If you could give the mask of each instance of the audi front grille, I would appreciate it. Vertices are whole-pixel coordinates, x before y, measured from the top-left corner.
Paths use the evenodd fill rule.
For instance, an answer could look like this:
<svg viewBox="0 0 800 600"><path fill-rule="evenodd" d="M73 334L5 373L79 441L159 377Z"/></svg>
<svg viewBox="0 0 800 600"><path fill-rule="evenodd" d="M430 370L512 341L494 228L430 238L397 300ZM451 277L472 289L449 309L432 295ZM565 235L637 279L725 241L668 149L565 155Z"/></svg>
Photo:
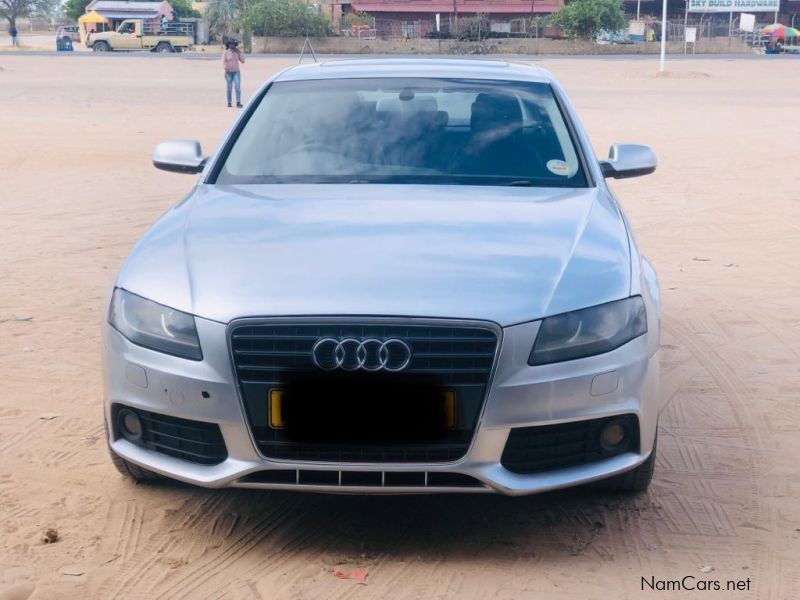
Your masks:
<svg viewBox="0 0 800 600"><path fill-rule="evenodd" d="M229 329L230 347L245 413L258 449L265 457L285 460L354 463L438 463L458 460L465 455L471 443L484 402L498 347L498 329L484 323L450 324L443 322L419 324L356 320L317 321L247 320L232 323ZM271 395L306 381L315 381L316 409L323 412L313 433L298 437L272 422ZM454 408L449 429L429 438L412 427L418 415L424 415L429 396L413 392L421 384L451 395ZM363 381L377 382L360 404L351 398L347 387ZM357 427L342 429L349 421L358 417L362 415ZM406 440L402 434L407 424L416 433Z"/></svg>

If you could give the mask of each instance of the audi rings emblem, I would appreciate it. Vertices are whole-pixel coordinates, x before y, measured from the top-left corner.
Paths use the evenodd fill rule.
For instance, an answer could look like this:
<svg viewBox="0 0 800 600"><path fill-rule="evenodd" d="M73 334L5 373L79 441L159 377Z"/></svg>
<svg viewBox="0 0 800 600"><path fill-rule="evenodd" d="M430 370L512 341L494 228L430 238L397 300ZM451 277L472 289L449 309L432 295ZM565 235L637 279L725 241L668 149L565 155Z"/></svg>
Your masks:
<svg viewBox="0 0 800 600"><path fill-rule="evenodd" d="M354 338L337 339L328 337L319 339L314 345L311 352L314 365L322 369L330 371L340 369L347 371L362 370L372 372L382 371L393 372L398 372L407 368L411 361L411 349L406 343L399 339L382 340L371 338L361 340Z"/></svg>

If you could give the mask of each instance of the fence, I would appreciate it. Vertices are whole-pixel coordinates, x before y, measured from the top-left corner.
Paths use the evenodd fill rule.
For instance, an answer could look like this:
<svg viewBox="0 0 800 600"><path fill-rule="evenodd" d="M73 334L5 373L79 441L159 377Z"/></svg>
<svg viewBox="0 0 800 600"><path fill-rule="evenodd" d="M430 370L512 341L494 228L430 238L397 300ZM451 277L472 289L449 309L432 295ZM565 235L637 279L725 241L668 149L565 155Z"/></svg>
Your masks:
<svg viewBox="0 0 800 600"><path fill-rule="evenodd" d="M382 17L374 17L371 24L354 25L350 27L341 26L342 36L351 37L390 40L455 39L478 41L488 39L554 37L560 37L559 31L554 28L542 28L542 17L523 17L508 19L491 19L485 15L469 16L458 16L451 14L441 14L438 26L434 17L410 19Z"/></svg>
<svg viewBox="0 0 800 600"><path fill-rule="evenodd" d="M20 17L16 21L16 28L21 33L48 32L54 32L59 26L71 24L63 20L38 18L29 19ZM8 32L9 26L7 19L3 19L0 23L0 31Z"/></svg>
<svg viewBox="0 0 800 600"><path fill-rule="evenodd" d="M558 28L547 25L543 17L523 17L506 20L495 20L483 15L465 17L443 14L440 19L438 30L434 18L401 19L397 18L375 17L372 24L355 26L348 28L342 27L342 36L364 39L397 40L445 39L480 42L485 40L511 38L563 38L563 33ZM696 28L697 39L720 38L729 36L742 37L738 30L739 14L734 13L732 24L729 13L711 14L690 13L685 24L683 17L668 20L666 25L667 41L684 41L684 26ZM656 18L644 20L654 25L660 38L660 20ZM757 26L757 30L773 20Z"/></svg>
<svg viewBox="0 0 800 600"><path fill-rule="evenodd" d="M754 32L744 32L739 30L740 14L734 13L732 20L729 13L715 14L693 14L689 13L685 26L695 28L697 39L726 38L730 37L740 39L751 46L761 46L769 41L769 37L760 33L762 28L772 23L774 19L771 14L764 14L766 20L761 23L755 23ZM672 20L667 22L667 39L671 41L684 41L684 20Z"/></svg>

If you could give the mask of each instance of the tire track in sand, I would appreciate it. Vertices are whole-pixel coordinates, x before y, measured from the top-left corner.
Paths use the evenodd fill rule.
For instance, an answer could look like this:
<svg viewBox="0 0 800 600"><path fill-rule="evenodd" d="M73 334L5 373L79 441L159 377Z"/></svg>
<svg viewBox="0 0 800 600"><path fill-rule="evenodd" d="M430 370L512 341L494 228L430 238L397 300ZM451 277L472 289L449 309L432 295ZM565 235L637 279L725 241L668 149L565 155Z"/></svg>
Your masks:
<svg viewBox="0 0 800 600"><path fill-rule="evenodd" d="M157 586L159 578L155 576L154 571L162 562L169 551L179 547L183 549L187 546L186 541L174 534L182 530L194 531L199 528L229 499L225 493L211 491L204 497L194 496L185 501L181 507L173 510L177 513L190 506L175 527L166 531L158 529L151 533L146 537L144 546L136 553L140 561L133 565L129 572L116 589L112 598L120 598L124 600L127 596L127 591L142 580L151 582L142 592L149 592ZM171 573L171 569L162 567L161 571L165 574ZM154 597L148 593L143 595L149 597Z"/></svg>
<svg viewBox="0 0 800 600"><path fill-rule="evenodd" d="M759 429L758 422L746 395L747 386L730 363L731 358L694 331L684 322L667 316L664 320L664 329L689 351L711 377L732 407L732 415L736 422L740 440L744 442L746 452L738 453L740 472L746 473L746 505L749 509L749 518L773 526L773 517L764 507L758 476L765 446L764 432ZM718 538L720 542L709 544L708 551L722 552L730 543L730 535L721 536L719 529L736 529L726 512L711 511L709 515L708 503L703 500L702 490L695 489L691 499L704 502L701 513L707 515L714 526L711 531L702 531L693 513L690 499L678 494L671 494L672 502L663 502L666 513L690 515L698 530L706 537ZM766 598L776 597L769 582L778 580L780 569L771 555L771 551L760 544L753 544L751 558L756 570L751 576L760 583L761 590ZM722 336L729 340L724 328L711 314L699 319L703 331L723 331ZM712 472L706 472L706 479L713 481L719 478ZM683 448L679 434L675 441L679 448ZM698 480L686 483L698 487ZM685 459L694 461L694 457L684 455ZM713 439L707 439L706 443L713 444ZM738 500L743 501L741 495Z"/></svg>
<svg viewBox="0 0 800 600"><path fill-rule="evenodd" d="M288 494L273 507L268 507L266 512L258 516L253 524L249 526L248 519L241 519L240 526L241 531L232 542L226 545L218 552L205 556L209 548L205 549L203 558L190 563L191 567L177 579L173 579L164 587L155 587L156 596L163 599L184 597L199 588L212 578L225 571L229 578L232 573L228 570L273 533L285 527L290 530L305 515L301 512L302 504L307 503L309 499L302 499L298 505L297 499ZM292 548L295 536L290 541L270 557L270 565L276 564L276 560L288 554L287 547ZM308 535L318 535L319 531L311 530ZM241 501L243 493L234 495Z"/></svg>
<svg viewBox="0 0 800 600"><path fill-rule="evenodd" d="M192 496L174 509L166 508L177 513L181 511L182 516L176 527L166 531L159 529L145 532L147 521L145 511L137 500L128 498L112 501L108 513L111 518L107 520L105 528L106 538L113 536L114 541L109 558L119 557L119 565L113 578L102 582L97 591L97 597L112 599L117 598L129 598L133 589L141 590L142 582L151 581L152 569L172 545L178 544L180 540L171 534L176 530L188 527L192 528L223 501L223 495L219 493L201 496L192 491ZM123 493L127 495L134 484L125 486ZM124 501L124 507L119 506Z"/></svg>

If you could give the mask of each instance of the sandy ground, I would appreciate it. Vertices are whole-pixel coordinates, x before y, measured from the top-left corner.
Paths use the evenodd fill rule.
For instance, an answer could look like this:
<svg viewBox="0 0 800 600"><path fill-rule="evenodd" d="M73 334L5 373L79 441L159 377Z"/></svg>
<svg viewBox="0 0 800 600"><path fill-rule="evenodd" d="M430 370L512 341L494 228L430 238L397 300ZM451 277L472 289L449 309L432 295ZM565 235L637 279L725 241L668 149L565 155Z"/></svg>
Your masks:
<svg viewBox="0 0 800 600"><path fill-rule="evenodd" d="M0 33L0 52L41 51L52 51L56 50L55 32L33 32L33 33L22 31L18 36L18 47L12 46L10 37L6 32ZM74 51L88 51L90 50L75 41Z"/></svg>
<svg viewBox="0 0 800 600"><path fill-rule="evenodd" d="M797 134L800 130L800 61L693 61L672 65L671 77L655 77L656 62L553 61L547 63L567 87L601 155L614 140L653 144L662 162L656 175L615 185L643 247L660 272L664 299L663 394L672 400L662 417L656 478L648 494L633 499L583 490L516 499L497 497L340 497L134 485L117 474L107 458L101 421L99 339L102 301L123 258L146 227L190 188L192 178L155 171L148 156L160 139L196 137L211 150L234 114L224 106L223 78L217 63L177 57L0 57L0 598L502 598L635 598L643 596L641 578L750 580L750 590L719 597L800 598L800 403L800 266L800 215ZM294 61L250 60L243 69L246 96L271 72ZM368 571L366 585L334 578L332 569ZM59 542L43 544L42 531L57 528ZM681 597L682 593L650 592L655 597Z"/></svg>
<svg viewBox="0 0 800 600"><path fill-rule="evenodd" d="M44 32L36 31L32 33L23 31L18 36L18 47L12 46L10 36L5 32L0 32L0 52L5 52L51 51L56 51L56 45L55 32ZM221 46L217 45L195 45L192 50L196 53L220 54L221 50ZM73 41L73 52L92 52L91 48L88 48L83 44L77 41Z"/></svg>

